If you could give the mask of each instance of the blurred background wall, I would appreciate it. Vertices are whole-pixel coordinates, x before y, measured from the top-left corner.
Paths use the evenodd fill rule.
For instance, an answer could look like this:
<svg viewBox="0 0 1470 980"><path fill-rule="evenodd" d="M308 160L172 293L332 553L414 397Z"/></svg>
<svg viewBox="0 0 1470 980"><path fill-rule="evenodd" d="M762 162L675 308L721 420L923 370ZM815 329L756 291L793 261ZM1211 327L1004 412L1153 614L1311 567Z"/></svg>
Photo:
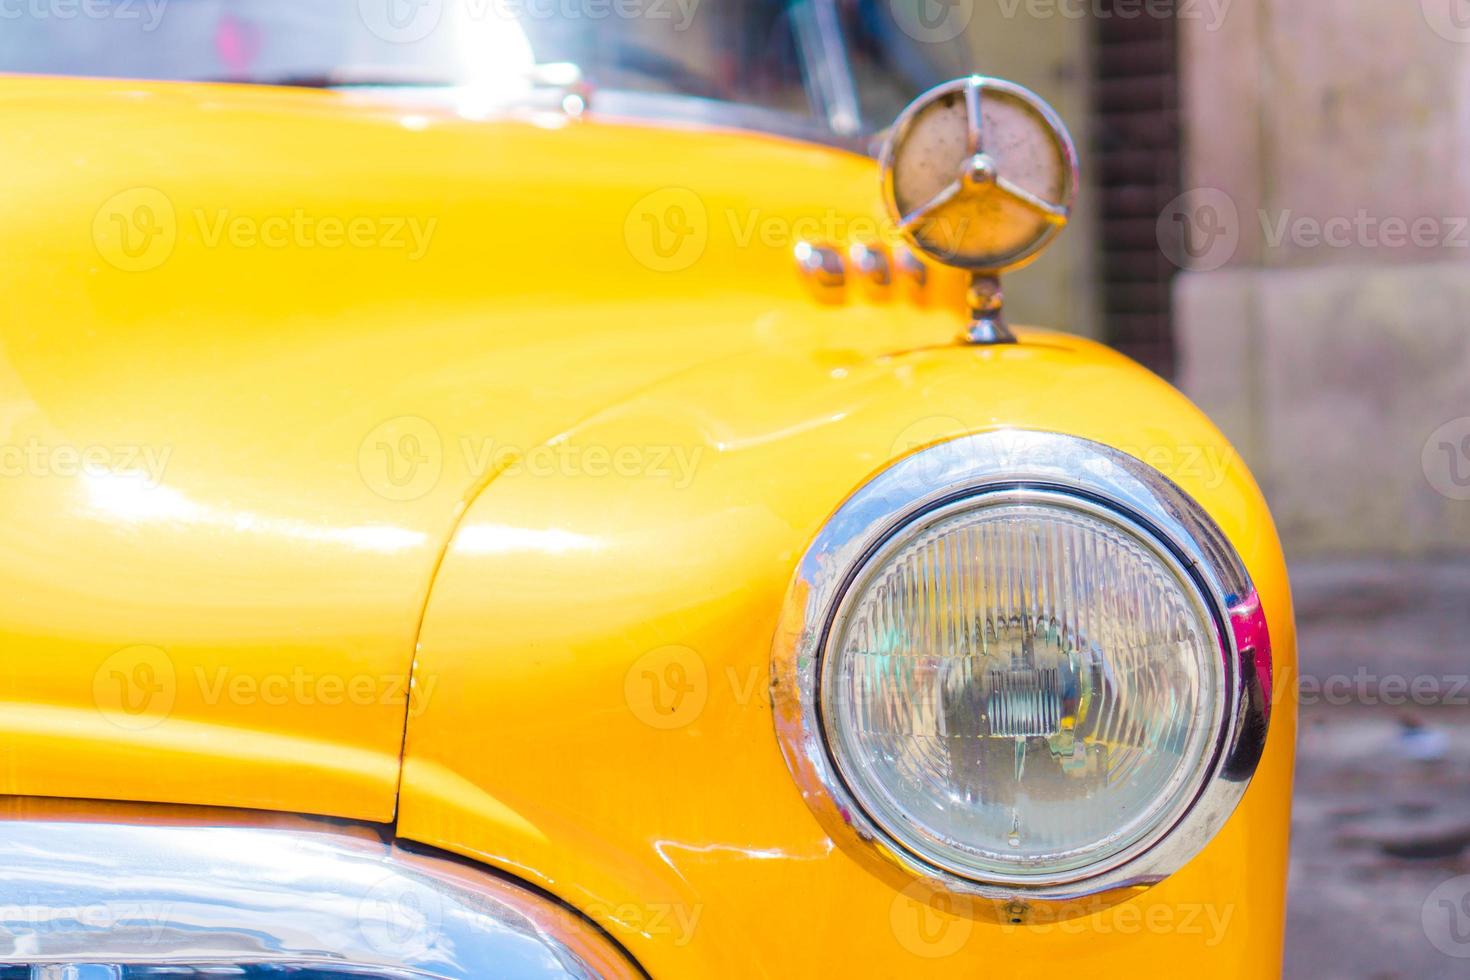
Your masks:
<svg viewBox="0 0 1470 980"><path fill-rule="evenodd" d="M1217 420L1262 483L1292 559L1364 556L1421 557L1470 552L1470 177L1470 0L973 0L975 62L981 71L1021 80L1055 103L1083 147L1085 186L1077 225L1053 254L1008 280L1008 303L1018 321L1060 326L1104 339L1172 380Z"/></svg>
<svg viewBox="0 0 1470 980"><path fill-rule="evenodd" d="M1222 424L1263 484L1292 556L1352 553L1418 555L1470 547L1470 318L1470 4L1461 0L1235 0L1217 27L1180 19L1186 197L1173 211L1197 235L1173 286L1179 384Z"/></svg>

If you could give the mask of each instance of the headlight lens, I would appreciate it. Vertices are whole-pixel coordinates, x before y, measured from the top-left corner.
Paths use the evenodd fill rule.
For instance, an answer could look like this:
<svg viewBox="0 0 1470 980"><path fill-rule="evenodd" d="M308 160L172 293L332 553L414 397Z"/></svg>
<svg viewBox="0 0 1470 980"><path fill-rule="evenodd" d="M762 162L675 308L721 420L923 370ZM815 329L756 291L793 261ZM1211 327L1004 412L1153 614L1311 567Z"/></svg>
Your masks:
<svg viewBox="0 0 1470 980"><path fill-rule="evenodd" d="M1084 897L1124 897L1177 871L1215 836L1238 804L1263 754L1271 710L1272 656L1262 603L1228 538L1195 501L1151 467L1110 447L1059 433L1001 430L940 442L895 462L857 490L831 515L800 561L773 645L772 700L778 737L804 798L832 837L861 861L872 857L960 893L988 898L1011 922L1024 921L1033 902L1054 902L1059 915L1085 914Z"/></svg>
<svg viewBox="0 0 1470 980"><path fill-rule="evenodd" d="M1218 634L1207 601L1175 557L1106 510L1060 494L1019 491L987 495L933 512L885 541L858 570L830 630L820 686L827 739L839 771L861 806L913 854L955 874L991 881L1040 881L1115 863L1168 829L1200 790L1220 727L1225 679Z"/></svg>

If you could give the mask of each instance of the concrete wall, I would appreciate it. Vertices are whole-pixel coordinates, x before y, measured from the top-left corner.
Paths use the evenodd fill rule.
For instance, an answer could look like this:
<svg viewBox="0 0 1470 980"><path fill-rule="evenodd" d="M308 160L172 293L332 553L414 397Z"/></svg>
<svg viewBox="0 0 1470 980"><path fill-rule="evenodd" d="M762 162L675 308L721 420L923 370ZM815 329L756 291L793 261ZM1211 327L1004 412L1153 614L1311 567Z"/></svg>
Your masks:
<svg viewBox="0 0 1470 980"><path fill-rule="evenodd" d="M1187 220L1194 233L1192 255L1178 256L1191 269L1176 279L1176 328L1181 350L1181 386L1213 415L1232 438L1263 484L1292 557L1357 553L1414 554L1470 550L1470 2L1458 0L1232 0L1218 20L1180 20L1186 120L1186 186L1193 189L1164 220Z"/></svg>

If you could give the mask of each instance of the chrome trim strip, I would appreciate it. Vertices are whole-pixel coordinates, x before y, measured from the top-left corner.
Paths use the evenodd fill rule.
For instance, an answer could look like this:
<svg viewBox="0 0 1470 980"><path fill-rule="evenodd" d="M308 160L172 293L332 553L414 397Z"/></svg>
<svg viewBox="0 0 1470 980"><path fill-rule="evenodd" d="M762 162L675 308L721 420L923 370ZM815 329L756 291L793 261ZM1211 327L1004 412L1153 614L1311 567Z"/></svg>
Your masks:
<svg viewBox="0 0 1470 980"><path fill-rule="evenodd" d="M580 95L582 102L575 114L568 113L563 91L539 90L519 100L486 102L483 93L473 87L451 86L436 88L378 86L340 89L350 95L388 96L405 105L447 106L466 119L477 120L550 116L559 120L630 121L637 124L719 128L795 140L839 149L873 158L877 152L870 136L863 133L841 134L831 129L823 119L764 107L681 94L597 88Z"/></svg>
<svg viewBox="0 0 1470 980"><path fill-rule="evenodd" d="M371 828L350 832L299 819L288 826L183 825L139 807L139 823L121 822L113 805L105 821L42 818L0 820L0 966L32 966L33 976L117 977L116 965L127 965L138 975L163 967L220 969L249 966L307 968L331 974L429 980L600 978L643 976L609 940L575 913L507 880L450 859L414 852L374 837Z"/></svg>
<svg viewBox="0 0 1470 980"><path fill-rule="evenodd" d="M872 156L871 139L861 134L837 133L820 120L774 109L671 93L646 93L598 88L595 94L595 102L584 118L594 119L625 118L644 123L715 127L773 136L833 147L861 155Z"/></svg>
<svg viewBox="0 0 1470 980"><path fill-rule="evenodd" d="M840 137L852 137L861 131L860 105L857 87L848 61L838 13L833 0L799 0L788 8L797 39L809 98L816 112L825 119L832 132Z"/></svg>
<svg viewBox="0 0 1470 980"><path fill-rule="evenodd" d="M1104 445L1067 435L1023 430L1002 430L959 438L925 448L896 462L850 496L827 522L798 565L773 645L772 696L778 740L805 799L833 840L879 873L923 879L940 889L988 900L1007 921L1023 922L1032 902L1059 903L1055 914L1068 915L1065 904L1090 899L1074 914L1097 910L1097 901L1119 901L1177 871L1213 838L1237 806L1263 753L1270 713L1271 655L1265 617L1244 566L1219 527L1181 489L1141 461ZM1060 493L1101 508L1172 554L1191 574L1214 610L1229 702L1222 706L1219 739L1199 793L1168 831L1125 862L1073 880L1028 883L972 880L932 865L905 849L866 814L837 772L825 742L820 706L821 667L828 632L851 582L869 555L897 532L938 509L975 496L1002 491Z"/></svg>

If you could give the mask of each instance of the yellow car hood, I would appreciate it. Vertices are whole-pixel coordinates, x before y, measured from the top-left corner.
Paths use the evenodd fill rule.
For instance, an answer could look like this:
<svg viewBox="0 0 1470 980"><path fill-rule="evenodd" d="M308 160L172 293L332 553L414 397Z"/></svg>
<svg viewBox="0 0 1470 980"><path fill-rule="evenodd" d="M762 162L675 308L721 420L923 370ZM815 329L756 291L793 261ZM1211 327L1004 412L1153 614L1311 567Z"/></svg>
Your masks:
<svg viewBox="0 0 1470 980"><path fill-rule="evenodd" d="M230 804L383 820L393 815L415 638L437 562L465 503L497 473L599 409L690 368L754 349L828 351L834 362L945 342L958 327L954 306L851 298L844 306L820 305L792 271L791 246L800 235L853 239L875 230L872 162L831 150L745 134L688 131L530 114L483 120L379 97L261 88L15 78L0 80L0 126L7 135L0 338L0 793Z"/></svg>

